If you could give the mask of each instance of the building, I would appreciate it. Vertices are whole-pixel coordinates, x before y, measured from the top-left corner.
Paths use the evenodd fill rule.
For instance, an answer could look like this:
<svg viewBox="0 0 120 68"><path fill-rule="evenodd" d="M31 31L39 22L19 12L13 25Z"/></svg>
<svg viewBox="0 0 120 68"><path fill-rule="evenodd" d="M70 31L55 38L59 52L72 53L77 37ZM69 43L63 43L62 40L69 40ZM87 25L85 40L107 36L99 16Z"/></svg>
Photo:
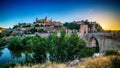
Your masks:
<svg viewBox="0 0 120 68"><path fill-rule="evenodd" d="M93 33L98 32L102 30L102 28L98 23L94 22L89 22L88 20L82 21L84 20L80 21L74 21L75 24L79 24L80 25L80 29L79 32L82 33ZM98 30L98 28L99 28L99 29Z"/></svg>
<svg viewBox="0 0 120 68"><path fill-rule="evenodd" d="M50 20L49 21L48 17L43 18L45 19L40 19L36 18L36 22L35 25L36 23L39 27L36 28L39 29L43 29L50 32L59 32L61 28L63 25L62 23L56 21L52 21L52 19Z"/></svg>
<svg viewBox="0 0 120 68"><path fill-rule="evenodd" d="M80 27L80 32L81 34L86 33L88 33L88 28L89 30L88 25L84 24L81 24Z"/></svg>

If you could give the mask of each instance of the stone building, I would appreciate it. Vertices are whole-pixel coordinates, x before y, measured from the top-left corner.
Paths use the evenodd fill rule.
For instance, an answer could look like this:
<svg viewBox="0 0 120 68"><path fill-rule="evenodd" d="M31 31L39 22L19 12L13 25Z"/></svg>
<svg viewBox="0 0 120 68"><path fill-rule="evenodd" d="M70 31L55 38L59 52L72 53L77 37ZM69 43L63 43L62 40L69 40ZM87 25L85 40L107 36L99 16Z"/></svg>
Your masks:
<svg viewBox="0 0 120 68"><path fill-rule="evenodd" d="M84 24L81 24L80 27L80 32L81 34L86 33L88 33L88 28L89 30L88 25Z"/></svg>

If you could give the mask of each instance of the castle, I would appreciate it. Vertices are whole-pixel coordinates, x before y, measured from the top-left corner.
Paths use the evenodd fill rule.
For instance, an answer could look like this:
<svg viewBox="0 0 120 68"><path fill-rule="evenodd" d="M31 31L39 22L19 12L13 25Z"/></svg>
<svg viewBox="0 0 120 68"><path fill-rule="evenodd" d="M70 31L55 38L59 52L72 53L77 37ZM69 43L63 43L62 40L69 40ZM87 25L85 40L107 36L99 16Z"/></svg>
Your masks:
<svg viewBox="0 0 120 68"><path fill-rule="evenodd" d="M52 18L50 21L46 16L44 19L40 19L36 18L36 24L38 24L42 27L52 27L50 26L57 27L62 26L62 23L56 21L52 21Z"/></svg>

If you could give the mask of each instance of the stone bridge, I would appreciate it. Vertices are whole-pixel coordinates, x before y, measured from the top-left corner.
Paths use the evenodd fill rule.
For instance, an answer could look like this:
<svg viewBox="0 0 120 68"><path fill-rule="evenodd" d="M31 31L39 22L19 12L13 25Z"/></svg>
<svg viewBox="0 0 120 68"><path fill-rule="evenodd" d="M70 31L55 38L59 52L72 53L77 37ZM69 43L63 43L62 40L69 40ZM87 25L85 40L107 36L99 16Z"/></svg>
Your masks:
<svg viewBox="0 0 120 68"><path fill-rule="evenodd" d="M95 47L96 50L94 51L99 52L101 52L105 50L116 49L120 48L120 41L119 41L112 39L112 36L114 36L110 33L90 33L86 34L77 34L79 35L81 39L85 40L87 43L87 47L91 47L89 48L94 47Z"/></svg>

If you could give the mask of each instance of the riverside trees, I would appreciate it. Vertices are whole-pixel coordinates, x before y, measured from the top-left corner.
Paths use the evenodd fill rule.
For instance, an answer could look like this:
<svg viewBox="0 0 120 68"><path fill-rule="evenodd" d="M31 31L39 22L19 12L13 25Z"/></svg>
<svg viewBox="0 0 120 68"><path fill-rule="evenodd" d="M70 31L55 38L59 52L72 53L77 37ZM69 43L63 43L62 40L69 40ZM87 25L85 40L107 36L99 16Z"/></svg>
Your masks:
<svg viewBox="0 0 120 68"><path fill-rule="evenodd" d="M40 37L41 36L29 37L29 36L24 38L24 39L19 38L21 37L17 37L19 36L11 38L8 44L8 48L16 50L14 49L26 49L31 48L33 50L34 54L33 53L34 58L36 61L37 62L44 62L46 59L46 55L48 54L51 56L47 57L51 60L49 61L61 62L65 62L70 60L74 60L74 59L82 57L82 54L85 53L82 49L84 49L85 51L86 42L79 38L77 34L78 33L74 33L71 35L67 35L65 31L63 30L61 30L61 35L59 36L57 36L57 33L54 33L50 35L46 38ZM84 57L89 56L86 54L84 54ZM90 52L88 51L87 51L88 53Z"/></svg>

